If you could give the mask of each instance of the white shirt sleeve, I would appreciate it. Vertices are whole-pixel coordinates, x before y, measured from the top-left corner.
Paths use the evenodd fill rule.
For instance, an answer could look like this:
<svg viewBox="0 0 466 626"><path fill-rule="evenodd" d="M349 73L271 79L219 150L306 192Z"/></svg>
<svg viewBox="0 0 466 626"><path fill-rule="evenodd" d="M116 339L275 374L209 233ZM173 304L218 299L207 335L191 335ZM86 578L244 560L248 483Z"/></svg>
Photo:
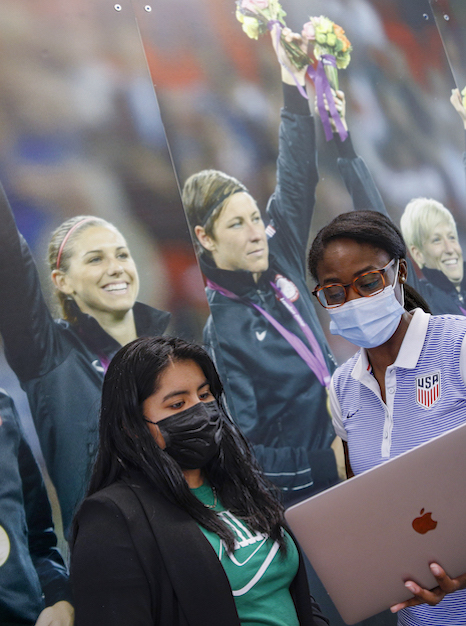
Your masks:
<svg viewBox="0 0 466 626"><path fill-rule="evenodd" d="M334 375L332 377L329 388L329 399L330 409L332 420L335 430L336 434L341 437L345 441L347 441L347 434L345 429L343 425L341 407L337 397L336 392L334 386Z"/></svg>
<svg viewBox="0 0 466 626"><path fill-rule="evenodd" d="M461 348L460 357L460 372L463 383L466 385L466 334L463 339Z"/></svg>

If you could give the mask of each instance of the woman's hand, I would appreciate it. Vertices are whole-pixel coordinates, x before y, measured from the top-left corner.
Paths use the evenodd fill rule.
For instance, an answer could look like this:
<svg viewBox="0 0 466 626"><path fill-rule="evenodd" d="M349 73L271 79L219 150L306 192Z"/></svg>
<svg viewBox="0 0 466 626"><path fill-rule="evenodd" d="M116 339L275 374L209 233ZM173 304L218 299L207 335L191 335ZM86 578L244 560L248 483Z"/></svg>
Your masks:
<svg viewBox="0 0 466 626"><path fill-rule="evenodd" d="M332 92L337 110L342 122L345 129L348 130L346 119L346 101L344 92L341 90L336 91L332 88ZM329 118L333 133L336 132L336 128L334 120L330 116ZM324 100L325 108L329 114L330 112L326 96L324 95ZM315 110L318 114L317 100L317 96L315 99Z"/></svg>
<svg viewBox="0 0 466 626"><path fill-rule="evenodd" d="M280 42L277 49L277 33L278 25L274 25L271 32L272 43L279 62L282 68L282 81L287 84L295 85L297 81L301 86L305 86L305 77L307 69L307 66L300 70L297 69L290 61L281 41ZM293 44L300 48L304 53L308 54L308 42L304 40L300 34L293 32L290 28L284 27L281 32L281 35L287 43Z"/></svg>
<svg viewBox="0 0 466 626"><path fill-rule="evenodd" d="M412 581L406 581L405 586L413 593L414 597L404 602L392 606L390 610L394 613L404 608L421 604L426 603L430 605L436 605L448 594L466 588L466 573L452 580L441 567L435 563L431 563L430 568L439 585L431 590L424 589Z"/></svg>
<svg viewBox="0 0 466 626"><path fill-rule="evenodd" d="M451 94L450 101L453 106L460 116L463 122L464 127L466 130L466 110L464 106L462 97L458 88L453 89Z"/></svg>
<svg viewBox="0 0 466 626"><path fill-rule="evenodd" d="M68 601L60 601L46 608L41 612L35 626L73 626L74 622L74 608Z"/></svg>

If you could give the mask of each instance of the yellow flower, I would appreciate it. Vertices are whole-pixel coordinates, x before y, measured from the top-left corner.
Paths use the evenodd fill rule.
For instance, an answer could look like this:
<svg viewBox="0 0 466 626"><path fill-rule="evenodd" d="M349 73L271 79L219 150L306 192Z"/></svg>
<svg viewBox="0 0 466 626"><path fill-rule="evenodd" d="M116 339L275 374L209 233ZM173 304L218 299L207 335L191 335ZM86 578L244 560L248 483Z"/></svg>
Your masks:
<svg viewBox="0 0 466 626"><path fill-rule="evenodd" d="M286 16L286 12L283 9L279 1L280 0L269 0L269 5L268 9L270 13L270 17L273 19L279 20L279 21L283 22L283 18Z"/></svg>
<svg viewBox="0 0 466 626"><path fill-rule="evenodd" d="M333 33L333 27L334 23L328 18L323 16L320 16L319 20L318 29L319 30L324 33Z"/></svg>
<svg viewBox="0 0 466 626"><path fill-rule="evenodd" d="M325 45L327 41L327 36L324 34L320 32L316 32L316 36L315 38L317 43L321 45Z"/></svg>
<svg viewBox="0 0 466 626"><path fill-rule="evenodd" d="M346 53L346 54L337 58L337 68L340 69L347 69L345 68L349 65L351 58L350 53Z"/></svg>
<svg viewBox="0 0 466 626"><path fill-rule="evenodd" d="M336 35L333 33L329 33L327 36L327 45L333 48L336 45L337 39Z"/></svg>
<svg viewBox="0 0 466 626"><path fill-rule="evenodd" d="M242 16L242 20L240 20L242 23L242 29L247 35L249 37L257 40L259 36L259 24L257 19L252 17L246 16Z"/></svg>
<svg viewBox="0 0 466 626"><path fill-rule="evenodd" d="M462 98L462 102L464 107L466 108L466 86L461 92Z"/></svg>

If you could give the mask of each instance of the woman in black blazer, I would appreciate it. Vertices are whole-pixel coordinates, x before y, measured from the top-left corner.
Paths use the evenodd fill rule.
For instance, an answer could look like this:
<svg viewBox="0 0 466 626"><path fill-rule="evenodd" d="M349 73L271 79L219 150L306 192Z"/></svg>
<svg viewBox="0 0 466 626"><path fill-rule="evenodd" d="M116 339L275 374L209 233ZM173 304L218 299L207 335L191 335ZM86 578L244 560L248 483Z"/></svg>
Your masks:
<svg viewBox="0 0 466 626"><path fill-rule="evenodd" d="M302 558L290 534L283 528L283 509L252 457L249 445L225 413L222 402L222 386L210 356L201 348L174 337L137 339L120 350L110 364L104 382L101 413L99 451L87 497L75 518L71 550L71 570L77 626L243 626L254 623L270 626L321 626L329 623L310 596Z"/></svg>

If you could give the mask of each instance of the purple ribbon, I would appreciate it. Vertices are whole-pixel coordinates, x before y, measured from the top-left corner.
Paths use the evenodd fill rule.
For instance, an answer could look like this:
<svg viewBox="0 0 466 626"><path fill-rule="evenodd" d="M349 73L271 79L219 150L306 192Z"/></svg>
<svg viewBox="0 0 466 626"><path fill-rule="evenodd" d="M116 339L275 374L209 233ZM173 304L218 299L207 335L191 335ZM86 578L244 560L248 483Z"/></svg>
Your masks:
<svg viewBox="0 0 466 626"><path fill-rule="evenodd" d="M462 314L466 316L466 310L460 306L460 308L459 306L461 313L462 311Z"/></svg>
<svg viewBox="0 0 466 626"><path fill-rule="evenodd" d="M330 122L328 112L325 106L324 95L325 95L331 115L338 133L342 141L346 140L348 133L344 126L337 110L330 83L325 71L325 65L330 65L336 68L337 66L335 56L330 54L323 54L317 64L316 69L311 65L308 66L307 73L314 83L317 97L317 105L319 113L324 129L326 140L329 141L333 139L333 133ZM267 25L270 32L276 24L276 49L280 64L290 73L300 93L304 98L309 99L305 90L289 67L284 63L280 59L278 50L280 45L281 35L283 25L277 20L270 20Z"/></svg>
<svg viewBox="0 0 466 626"><path fill-rule="evenodd" d="M301 95L306 99L308 99L308 95L302 85L300 84L295 75L287 65L280 60L279 51L280 42L281 38L281 33L283 27L279 20L270 20L267 25L268 28L271 32L275 24L279 27L276 30L276 47L277 55L280 65L286 69L291 75Z"/></svg>
<svg viewBox="0 0 466 626"><path fill-rule="evenodd" d="M207 279L207 286L230 299L242 302L254 308L264 316L287 341L313 372L323 387L328 388L331 377L321 349L312 331L304 320L295 306L283 293L275 283L270 283L278 296L280 301L291 313L302 329L310 344L312 350L309 349L300 338L286 328L268 312L254 302L241 298L232 292Z"/></svg>
<svg viewBox="0 0 466 626"><path fill-rule="evenodd" d="M104 371L104 373L106 373L111 359L108 357L103 355L99 355L99 360Z"/></svg>
<svg viewBox="0 0 466 626"><path fill-rule="evenodd" d="M308 341L313 352L313 356L319 369L320 373L318 377L321 382L325 387L329 386L331 376L327 366L320 346L308 324L304 320L294 304L274 282L269 282L279 298L280 302L287 308L301 328Z"/></svg>
<svg viewBox="0 0 466 626"><path fill-rule="evenodd" d="M325 72L325 65L330 65L336 68L336 60L334 55L324 54L318 62L317 67L309 66L307 72L308 76L314 81L317 98L317 106L324 129L326 140L329 141L333 138L333 134L327 109L325 106L324 95L325 95L331 115L342 142L346 140L348 133L344 126L337 110L331 87L327 76Z"/></svg>

